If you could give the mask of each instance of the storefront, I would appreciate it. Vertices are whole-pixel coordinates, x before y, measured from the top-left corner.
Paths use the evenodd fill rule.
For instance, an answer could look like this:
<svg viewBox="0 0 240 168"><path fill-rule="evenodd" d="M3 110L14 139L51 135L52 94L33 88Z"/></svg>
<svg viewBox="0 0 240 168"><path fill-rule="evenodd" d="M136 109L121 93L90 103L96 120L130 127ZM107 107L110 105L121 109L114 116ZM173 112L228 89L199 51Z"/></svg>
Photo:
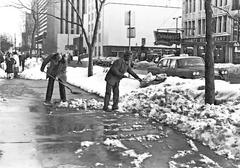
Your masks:
<svg viewBox="0 0 240 168"><path fill-rule="evenodd" d="M213 37L214 43L213 50L214 48L213 56L214 54L214 59L215 63L227 63L232 61L233 53L232 55L233 46L231 42L230 41L230 35L225 35L227 36L217 36ZM201 37L197 38L194 38L182 39L182 52L186 54L193 55L201 56L203 58L205 57L206 47L206 41L205 37Z"/></svg>

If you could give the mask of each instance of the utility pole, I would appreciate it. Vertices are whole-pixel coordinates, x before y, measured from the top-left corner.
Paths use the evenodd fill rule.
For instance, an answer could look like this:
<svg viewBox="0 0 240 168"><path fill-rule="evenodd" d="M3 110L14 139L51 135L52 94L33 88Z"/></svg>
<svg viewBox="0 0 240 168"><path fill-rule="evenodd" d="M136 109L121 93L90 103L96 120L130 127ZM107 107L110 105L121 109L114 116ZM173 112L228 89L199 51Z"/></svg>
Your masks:
<svg viewBox="0 0 240 168"><path fill-rule="evenodd" d="M131 10L129 10L129 29L128 27L129 35L129 51L131 51Z"/></svg>
<svg viewBox="0 0 240 168"><path fill-rule="evenodd" d="M213 33L212 22L212 18L213 12L211 6L211 4L212 0L206 0L205 3L206 21L206 42L207 42L206 46L205 65L205 104L214 104L215 98L215 92L214 75L214 66L213 47L213 39L212 35Z"/></svg>
<svg viewBox="0 0 240 168"><path fill-rule="evenodd" d="M14 41L15 53L16 51L16 34L14 34Z"/></svg>

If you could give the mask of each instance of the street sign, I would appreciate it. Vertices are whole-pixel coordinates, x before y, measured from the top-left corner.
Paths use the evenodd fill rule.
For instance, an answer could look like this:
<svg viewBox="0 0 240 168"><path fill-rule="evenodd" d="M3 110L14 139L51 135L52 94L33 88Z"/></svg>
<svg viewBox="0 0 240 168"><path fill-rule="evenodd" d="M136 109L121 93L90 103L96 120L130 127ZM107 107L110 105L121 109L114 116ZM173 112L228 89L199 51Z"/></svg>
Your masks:
<svg viewBox="0 0 240 168"><path fill-rule="evenodd" d="M127 28L127 38L135 38L136 36L136 32L135 27L129 27L131 28Z"/></svg>
<svg viewBox="0 0 240 168"><path fill-rule="evenodd" d="M128 26L134 26L135 24L135 13L134 12L130 10L130 11L125 12L125 25Z"/></svg>
<svg viewBox="0 0 240 168"><path fill-rule="evenodd" d="M156 45L160 45L160 44L164 45L168 45L169 46L173 44L180 44L180 33L176 33L164 32L154 31L155 41L154 45L155 44Z"/></svg>

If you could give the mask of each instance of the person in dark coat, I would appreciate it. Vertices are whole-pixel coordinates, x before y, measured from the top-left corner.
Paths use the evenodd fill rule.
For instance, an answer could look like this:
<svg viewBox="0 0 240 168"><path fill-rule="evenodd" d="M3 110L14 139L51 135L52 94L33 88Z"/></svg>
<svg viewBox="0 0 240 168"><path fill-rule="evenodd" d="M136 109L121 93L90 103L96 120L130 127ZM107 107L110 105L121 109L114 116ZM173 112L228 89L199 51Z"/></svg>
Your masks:
<svg viewBox="0 0 240 168"><path fill-rule="evenodd" d="M48 83L46 96L44 104L46 105L50 105L54 86L54 82L56 78L59 80L59 86L60 98L62 102L66 102L66 96L65 87L63 84L66 80L66 73L67 63L67 59L66 57L59 54L60 53L56 53L52 55L50 55L45 59L44 60L40 69L43 73L45 68L45 67L50 61L50 64L47 70L47 73Z"/></svg>
<svg viewBox="0 0 240 168"><path fill-rule="evenodd" d="M106 75L105 79L106 83L106 90L104 100L104 105L103 110L106 111L110 111L109 108L108 108L111 95L111 90L113 90L113 103L112 110L116 110L118 109L119 95L119 84L121 79L127 77L127 76L123 75L127 72L140 82L142 81L140 77L135 73L133 71L129 65L131 54L130 52L125 52L124 54L124 58L119 58L121 59L116 60L110 68Z"/></svg>
<svg viewBox="0 0 240 168"><path fill-rule="evenodd" d="M7 79L12 79L13 78L14 68L14 64L16 64L16 62L14 58L12 57L11 53L7 53L5 60L6 66L6 70L5 71L7 74Z"/></svg>

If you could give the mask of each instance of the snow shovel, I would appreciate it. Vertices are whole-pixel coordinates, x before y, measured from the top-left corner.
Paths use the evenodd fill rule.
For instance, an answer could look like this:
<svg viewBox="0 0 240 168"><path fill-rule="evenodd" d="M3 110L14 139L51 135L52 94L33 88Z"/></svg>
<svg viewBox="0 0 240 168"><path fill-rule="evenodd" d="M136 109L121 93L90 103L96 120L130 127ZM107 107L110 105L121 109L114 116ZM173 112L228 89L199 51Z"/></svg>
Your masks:
<svg viewBox="0 0 240 168"><path fill-rule="evenodd" d="M46 72L45 73L55 80L62 84L63 85L68 89L69 89L69 91L73 94L81 94L81 92L77 92L72 90L71 88L61 81L57 79L57 78ZM66 81L66 83L67 83L67 82Z"/></svg>

